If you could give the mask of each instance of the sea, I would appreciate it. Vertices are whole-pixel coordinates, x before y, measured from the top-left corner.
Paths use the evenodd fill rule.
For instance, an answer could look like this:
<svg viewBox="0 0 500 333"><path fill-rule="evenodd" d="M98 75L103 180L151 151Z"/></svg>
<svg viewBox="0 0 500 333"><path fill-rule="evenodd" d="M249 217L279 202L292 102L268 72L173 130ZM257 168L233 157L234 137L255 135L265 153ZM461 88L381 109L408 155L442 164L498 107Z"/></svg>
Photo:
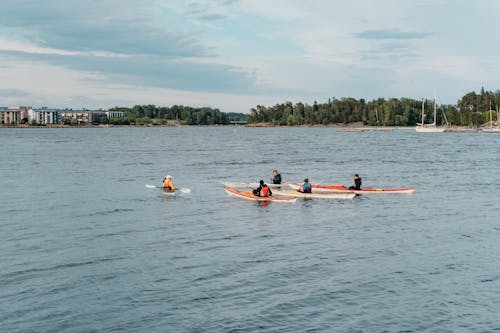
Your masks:
<svg viewBox="0 0 500 333"><path fill-rule="evenodd" d="M255 128L224 126L219 127L53 128L0 128L0 332L491 332L500 330L500 135L475 133L417 133L413 130L342 132L333 127L307 128ZM351 200L299 200L295 203L259 203L227 196L222 183L268 181L274 168L278 170L285 181L299 182L307 177L312 183L352 185L354 173L361 176L365 187L415 187L415 194L359 196ZM145 185L159 185L168 173L177 187L191 190L173 197Z"/></svg>

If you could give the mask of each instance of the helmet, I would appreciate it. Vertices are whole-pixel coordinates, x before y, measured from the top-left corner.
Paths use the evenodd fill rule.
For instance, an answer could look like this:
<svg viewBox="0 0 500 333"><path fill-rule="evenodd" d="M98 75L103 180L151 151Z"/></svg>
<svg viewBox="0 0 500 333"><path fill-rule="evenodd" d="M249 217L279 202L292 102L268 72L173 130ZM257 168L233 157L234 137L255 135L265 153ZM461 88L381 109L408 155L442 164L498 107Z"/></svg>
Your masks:
<svg viewBox="0 0 500 333"><path fill-rule="evenodd" d="M259 181L260 185L264 185L264 181L262 180Z"/></svg>
<svg viewBox="0 0 500 333"><path fill-rule="evenodd" d="M308 178L306 178L305 177L304 182L309 182Z"/></svg>

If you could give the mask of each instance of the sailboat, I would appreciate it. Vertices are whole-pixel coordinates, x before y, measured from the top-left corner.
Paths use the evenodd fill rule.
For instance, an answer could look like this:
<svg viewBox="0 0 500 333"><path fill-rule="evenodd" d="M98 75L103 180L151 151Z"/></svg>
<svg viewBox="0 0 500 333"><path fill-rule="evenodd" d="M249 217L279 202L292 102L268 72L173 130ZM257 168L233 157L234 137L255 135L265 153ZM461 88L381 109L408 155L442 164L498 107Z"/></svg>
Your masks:
<svg viewBox="0 0 500 333"><path fill-rule="evenodd" d="M488 128L484 128L482 131L482 132L487 133L500 133L500 127L498 127L498 121L499 111L497 106L497 127L493 127L493 122L492 113L491 104L490 106L490 127Z"/></svg>
<svg viewBox="0 0 500 333"><path fill-rule="evenodd" d="M422 122L421 124L417 124L416 128L416 132L424 132L437 133L441 133L445 131L445 127L437 127L437 112L436 97L434 97L434 120L432 124L425 124L425 120L424 105L425 103L423 98L422 101Z"/></svg>

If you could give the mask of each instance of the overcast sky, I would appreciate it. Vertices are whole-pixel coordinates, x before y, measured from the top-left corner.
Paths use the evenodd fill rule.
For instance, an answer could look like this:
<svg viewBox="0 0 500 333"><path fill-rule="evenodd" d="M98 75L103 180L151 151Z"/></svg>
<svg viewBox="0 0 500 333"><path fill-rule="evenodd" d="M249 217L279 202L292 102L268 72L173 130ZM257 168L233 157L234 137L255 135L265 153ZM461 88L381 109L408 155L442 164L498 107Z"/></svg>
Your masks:
<svg viewBox="0 0 500 333"><path fill-rule="evenodd" d="M246 112L257 104L268 105L286 101L322 102L331 97L353 97L360 98L395 97L432 98L436 88L440 103L455 103L464 93L484 87L493 90L500 89L500 42L500 1L492 0L465 1L423 0L356 0L348 1L326 0L202 0L198 1L152 0L0 0L0 106L22 104L35 106L104 108L139 104L213 106L225 111Z"/></svg>

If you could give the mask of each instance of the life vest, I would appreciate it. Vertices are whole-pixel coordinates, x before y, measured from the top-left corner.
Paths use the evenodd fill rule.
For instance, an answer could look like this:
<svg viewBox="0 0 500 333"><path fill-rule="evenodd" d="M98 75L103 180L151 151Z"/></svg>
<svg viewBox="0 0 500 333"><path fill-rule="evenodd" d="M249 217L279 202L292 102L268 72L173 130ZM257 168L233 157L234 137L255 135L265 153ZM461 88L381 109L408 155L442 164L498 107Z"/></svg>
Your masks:
<svg viewBox="0 0 500 333"><path fill-rule="evenodd" d="M269 187L267 186L263 186L261 187L260 196L263 197L269 197Z"/></svg>
<svg viewBox="0 0 500 333"><path fill-rule="evenodd" d="M305 183L303 186L303 192L306 193L311 193L311 188L312 188L310 184L309 183Z"/></svg>
<svg viewBox="0 0 500 333"><path fill-rule="evenodd" d="M173 191L176 189L173 183L170 181L166 179L163 183L163 188L164 190Z"/></svg>

